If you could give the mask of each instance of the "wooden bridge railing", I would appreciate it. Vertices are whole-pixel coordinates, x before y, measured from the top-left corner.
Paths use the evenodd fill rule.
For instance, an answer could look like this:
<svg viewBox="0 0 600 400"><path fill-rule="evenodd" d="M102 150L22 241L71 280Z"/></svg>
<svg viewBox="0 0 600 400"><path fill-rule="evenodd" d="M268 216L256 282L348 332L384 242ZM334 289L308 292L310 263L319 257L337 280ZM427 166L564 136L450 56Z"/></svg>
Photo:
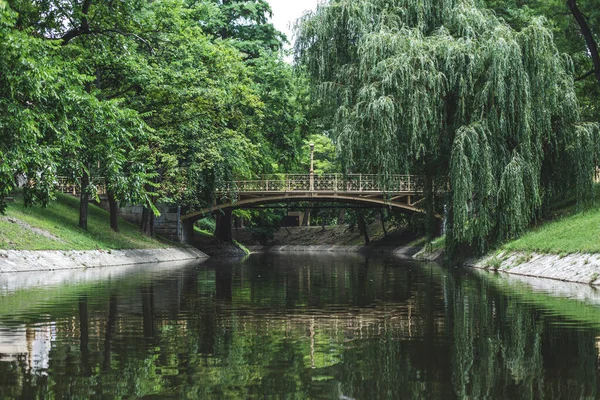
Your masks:
<svg viewBox="0 0 600 400"><path fill-rule="evenodd" d="M278 175L267 175L255 180L244 180L227 182L216 191L221 193L268 192L308 192L312 191L319 192L349 192L353 193L366 192L409 193L414 194L423 192L424 184L422 177L411 175L393 175L384 181L379 175L361 174L352 174L348 175L338 174L311 175L307 174L282 174Z"/></svg>

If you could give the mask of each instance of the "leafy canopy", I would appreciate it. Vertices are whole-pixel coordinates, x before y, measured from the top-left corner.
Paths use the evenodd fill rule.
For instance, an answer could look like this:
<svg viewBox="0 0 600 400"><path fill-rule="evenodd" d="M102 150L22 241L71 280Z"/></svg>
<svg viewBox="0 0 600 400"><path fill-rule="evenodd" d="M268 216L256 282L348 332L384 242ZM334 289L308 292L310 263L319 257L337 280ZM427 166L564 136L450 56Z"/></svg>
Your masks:
<svg viewBox="0 0 600 400"><path fill-rule="evenodd" d="M558 52L544 19L537 18L517 32L474 0L414 1L410 0L330 0L299 21L296 61L305 67L312 78L320 99L334 109L334 133L345 171L380 174L384 180L393 173L412 173L426 176L429 214L444 212L444 204L433 202L435 189L449 189L446 199L448 245L453 253L460 245L469 245L483 251L490 243L516 237L558 196L575 190L581 203L590 198L596 155L598 125L580 123L579 109L573 83L571 60Z"/></svg>

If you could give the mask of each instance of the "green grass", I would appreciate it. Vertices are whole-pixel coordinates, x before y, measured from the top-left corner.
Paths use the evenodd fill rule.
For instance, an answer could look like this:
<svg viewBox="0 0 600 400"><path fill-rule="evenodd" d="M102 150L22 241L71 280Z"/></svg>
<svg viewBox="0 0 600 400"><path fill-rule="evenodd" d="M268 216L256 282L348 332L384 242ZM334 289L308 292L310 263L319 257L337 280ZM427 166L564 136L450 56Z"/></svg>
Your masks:
<svg viewBox="0 0 600 400"><path fill-rule="evenodd" d="M238 242L234 240L234 244L238 247L243 251L244 251L245 255L247 256L251 254L250 250L244 245L243 244Z"/></svg>
<svg viewBox="0 0 600 400"><path fill-rule="evenodd" d="M208 238L214 238L214 234L206 230L202 229L197 226L194 226L194 235L199 235Z"/></svg>
<svg viewBox="0 0 600 400"><path fill-rule="evenodd" d="M526 251L542 253L559 254L586 253L600 253L600 208L595 208L583 212L561 218L552 222L547 223L529 232L522 237L514 241L505 244L502 248L509 251Z"/></svg>
<svg viewBox="0 0 600 400"><path fill-rule="evenodd" d="M440 236L436 238L429 242L427 237L425 236L420 237L410 242L406 247L424 247L427 252L433 252L437 250L444 249L445 247L445 234L444 236Z"/></svg>
<svg viewBox="0 0 600 400"><path fill-rule="evenodd" d="M119 223L120 233L115 232L110 229L108 212L90 203L87 232L78 227L78 215L79 203L78 199L58 193L57 199L46 208L37 207L23 208L23 199L18 197L14 203L9 203L6 216L0 216L0 249L27 250L81 250L104 249L139 249L168 247L171 243L143 236L139 231L139 227L120 219ZM34 228L40 229L55 237L47 237L21 224L10 222L10 219L26 224Z"/></svg>
<svg viewBox="0 0 600 400"><path fill-rule="evenodd" d="M445 248L445 236L441 236L436 238L430 243L431 247L431 251L433 251L443 249Z"/></svg>

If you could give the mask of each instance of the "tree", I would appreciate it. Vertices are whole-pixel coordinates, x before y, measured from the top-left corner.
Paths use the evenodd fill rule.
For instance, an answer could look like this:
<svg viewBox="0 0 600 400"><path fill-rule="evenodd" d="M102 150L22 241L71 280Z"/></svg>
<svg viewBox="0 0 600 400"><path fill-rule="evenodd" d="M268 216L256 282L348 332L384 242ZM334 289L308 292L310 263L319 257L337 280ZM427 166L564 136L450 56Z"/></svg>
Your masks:
<svg viewBox="0 0 600 400"><path fill-rule="evenodd" d="M592 68L586 75L595 75L598 84L600 85L600 56L597 41L595 35L592 31L586 17L580 9L577 3L577 0L567 0L567 5L579 27L582 35L585 40L592 64ZM596 8L594 17L598 16L598 9Z"/></svg>
<svg viewBox="0 0 600 400"><path fill-rule="evenodd" d="M260 56L247 62L253 83L254 90L264 105L265 112L260 120L260 129L264 143L262 147L264 152L263 156L272 160L273 166L272 171L289 172L298 166L302 152L302 141L305 135L299 128L304 116L296 95L298 83L293 74L292 66L283 61L278 54L261 51Z"/></svg>
<svg viewBox="0 0 600 400"><path fill-rule="evenodd" d="M291 67L282 61L278 52L284 39L267 20L271 10L266 1L186 1L180 0L100 2L85 0L78 2L10 0L10 10L3 1L0 6L0 67L0 134L0 213L5 207L5 198L14 189L18 175L27 176L26 202L47 204L51 199L56 175L60 173L82 181L80 226L86 228L88 201L96 196L96 178L105 177L113 230L118 230L117 210L119 201L145 205L143 231L153 235L152 222L159 202L179 204L186 211L201 209L213 203L217 187L227 180L296 167L303 133L298 127L303 117L294 97L294 79ZM22 75L3 71L25 71Z"/></svg>
<svg viewBox="0 0 600 400"><path fill-rule="evenodd" d="M204 5L203 10L210 9L210 14L204 16L205 26L205 32L224 39L232 39L233 45L250 58L257 58L265 51L278 53L282 48L282 44L287 40L284 34L276 30L268 20L273 15L268 1L264 0L208 0ZM202 1L197 2L202 5ZM211 9L208 5L213 5Z"/></svg>
<svg viewBox="0 0 600 400"><path fill-rule="evenodd" d="M519 30L530 22L532 18L543 16L549 20L549 26L553 32L558 49L567 54L572 58L574 66L572 73L575 78L577 91L582 108L582 114L592 120L598 120L598 110L597 105L600 99L600 59L598 46L600 35L600 12L594 0L486 0L485 4L494 10L514 28Z"/></svg>
<svg viewBox="0 0 600 400"><path fill-rule="evenodd" d="M296 47L296 59L310 73L321 99L335 109L334 132L345 171L379 174L384 184L389 174L408 173L424 176L430 234L434 233L433 214L445 211L438 195L447 188L447 245L452 255L467 245L484 252L491 244L519 236L543 209L564 193L576 192L580 205L593 195L592 180L597 152L587 150L596 148L598 129L596 124L581 124L569 59L559 53L543 20L537 19L519 31L514 30L488 10L478 7L474 0L450 0L434 4L404 0L390 1L376 0L333 0L305 16L300 22Z"/></svg>
<svg viewBox="0 0 600 400"><path fill-rule="evenodd" d="M59 154L61 146L72 143L77 139L68 129L69 120L68 109L75 103L85 103L88 97L80 90L85 78L58 56L60 50L56 45L30 33L31 29L23 29L18 25L20 16L4 1L0 1L0 213L4 213L6 208L6 198L17 187L17 177L25 177L27 182L24 189L25 204L30 205L38 203L44 206L53 199L53 189L59 162Z"/></svg>
<svg viewBox="0 0 600 400"><path fill-rule="evenodd" d="M49 61L41 65L47 69L41 72L49 74L47 65L54 63L62 68L56 73L61 84L57 89L44 87L39 95L44 99L55 96L54 109L47 114L61 118L61 125L52 125L54 136L40 135L46 140L52 138L54 145L54 155L41 160L37 170L36 175L55 175L57 170L77 178L81 178L80 227L87 229L88 200L96 191L91 178L102 174L106 178L111 208L111 228L118 230L116 214L116 200L140 199L144 197L143 186L135 182L145 178L145 169L138 166L144 162L139 158L135 163L133 139L142 140L147 128L135 110L125 107L119 93L119 77L114 74L138 59L133 57L123 57L123 49L128 46L135 47L138 43L147 44L140 36L133 33L135 26L130 23L130 16L141 9L136 1L113 3L96 3L86 0L80 4L66 5L53 1L33 3L15 0L11 2L16 11L13 31L23 31L30 41L38 41L52 50ZM36 140L28 139L25 133L23 143L38 145ZM26 80L47 82L47 79L30 76ZM33 187L40 188L39 179L30 179ZM51 195L53 183L43 186ZM27 173L29 178L32 172L31 168Z"/></svg>

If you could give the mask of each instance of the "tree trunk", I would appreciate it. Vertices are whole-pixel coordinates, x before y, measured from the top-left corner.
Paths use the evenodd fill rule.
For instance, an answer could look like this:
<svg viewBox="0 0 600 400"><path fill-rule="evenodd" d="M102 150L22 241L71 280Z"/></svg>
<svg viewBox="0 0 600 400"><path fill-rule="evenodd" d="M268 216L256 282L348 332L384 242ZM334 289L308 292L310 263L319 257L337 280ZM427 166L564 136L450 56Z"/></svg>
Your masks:
<svg viewBox="0 0 600 400"><path fill-rule="evenodd" d="M154 237L154 213L148 207L144 207L142 211L141 228L141 232L145 235L150 237Z"/></svg>
<svg viewBox="0 0 600 400"><path fill-rule="evenodd" d="M113 231L119 232L118 223L118 211L119 209L118 204L115 198L113 190L107 190L107 194L109 206L110 220L110 226Z"/></svg>
<svg viewBox="0 0 600 400"><path fill-rule="evenodd" d="M384 237L387 237L387 232L385 224L385 218L384 211L381 207L380 212L380 219L384 235Z"/></svg>
<svg viewBox="0 0 600 400"><path fill-rule="evenodd" d="M579 9L577 4L577 0L567 0L567 5L579 26L582 34L586 42L592 60L594 73L599 85L600 83L600 54L597 43L584 15Z"/></svg>
<svg viewBox="0 0 600 400"><path fill-rule="evenodd" d="M149 207L145 206L142 211L141 228L142 235L143 234L150 237L154 237L154 217L155 219L154 212ZM153 192L153 187L147 185L146 188L147 192L149 193ZM154 202L152 196L150 201Z"/></svg>
<svg viewBox="0 0 600 400"><path fill-rule="evenodd" d="M308 209L305 209L301 226L310 226L310 219L311 209L307 208Z"/></svg>
<svg viewBox="0 0 600 400"><path fill-rule="evenodd" d="M436 236L437 228L437 219L435 215L435 202L434 185L434 181L432 176L427 175L425 178L425 185L424 189L426 218L426 231L427 237L431 240Z"/></svg>
<svg viewBox="0 0 600 400"><path fill-rule="evenodd" d="M345 223L345 210L343 209L339 211L337 220L337 224L340 225L344 225Z"/></svg>
<svg viewBox="0 0 600 400"><path fill-rule="evenodd" d="M90 181L88 172L84 168L81 180L80 207L79 210L79 227L87 231L88 225L89 203L89 197L88 188Z"/></svg>
<svg viewBox="0 0 600 400"><path fill-rule="evenodd" d="M359 232L363 235L365 244L367 247L370 243L370 239L368 235L367 226L362 211L356 211L357 215L357 223L359 230Z"/></svg>

